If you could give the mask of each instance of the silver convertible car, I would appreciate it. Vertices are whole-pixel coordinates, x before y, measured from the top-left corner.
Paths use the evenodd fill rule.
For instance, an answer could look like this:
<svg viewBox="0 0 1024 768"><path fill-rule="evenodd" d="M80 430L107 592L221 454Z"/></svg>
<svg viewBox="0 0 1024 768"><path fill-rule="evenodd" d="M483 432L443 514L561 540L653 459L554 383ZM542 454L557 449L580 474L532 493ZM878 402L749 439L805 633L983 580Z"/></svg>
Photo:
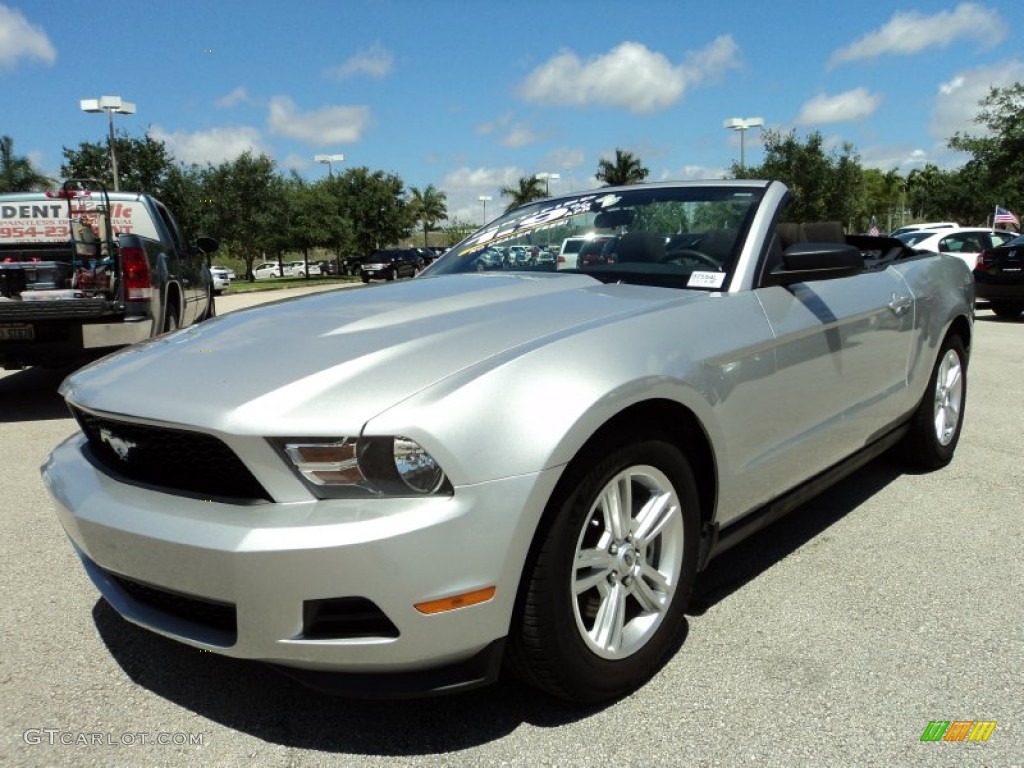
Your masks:
<svg viewBox="0 0 1024 768"><path fill-rule="evenodd" d="M623 696L653 675L677 646L693 584L710 559L884 452L928 470L950 462L962 428L975 286L968 268L954 256L914 254L895 239L844 235L838 223L786 221L789 192L780 182L724 181L636 185L546 199L511 211L464 240L413 280L324 293L232 313L125 350L69 376L61 391L82 430L55 448L41 470L59 517L87 572L105 599L127 620L200 649L266 662L313 687L363 697L458 691L490 682L506 669L553 695L581 703ZM553 258L504 258L515 251L551 254L568 238L585 238L573 269Z"/></svg>

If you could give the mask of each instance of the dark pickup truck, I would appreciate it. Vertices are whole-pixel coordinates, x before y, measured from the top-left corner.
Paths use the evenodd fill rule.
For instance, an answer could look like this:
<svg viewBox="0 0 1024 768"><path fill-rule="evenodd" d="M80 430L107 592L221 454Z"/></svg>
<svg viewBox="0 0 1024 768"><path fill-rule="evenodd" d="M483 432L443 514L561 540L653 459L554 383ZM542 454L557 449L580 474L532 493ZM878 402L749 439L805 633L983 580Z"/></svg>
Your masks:
<svg viewBox="0 0 1024 768"><path fill-rule="evenodd" d="M189 244L171 213L157 200L145 194L106 191L99 183L73 179L56 192L0 194L0 365L7 370L32 365L63 365L96 357L112 350L212 317L215 313L214 290L209 268L209 254L217 249L217 241L206 237Z"/></svg>

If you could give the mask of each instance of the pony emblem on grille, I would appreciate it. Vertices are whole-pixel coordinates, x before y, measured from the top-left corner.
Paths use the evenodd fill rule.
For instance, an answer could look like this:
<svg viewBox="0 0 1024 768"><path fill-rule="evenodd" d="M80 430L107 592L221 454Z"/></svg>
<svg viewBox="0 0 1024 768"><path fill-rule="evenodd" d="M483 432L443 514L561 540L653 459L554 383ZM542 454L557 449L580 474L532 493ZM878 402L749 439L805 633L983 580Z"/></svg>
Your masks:
<svg viewBox="0 0 1024 768"><path fill-rule="evenodd" d="M129 453L133 448L138 447L136 443L121 438L114 435L108 428L100 428L100 438L102 442L108 444L118 457L123 461L127 461Z"/></svg>

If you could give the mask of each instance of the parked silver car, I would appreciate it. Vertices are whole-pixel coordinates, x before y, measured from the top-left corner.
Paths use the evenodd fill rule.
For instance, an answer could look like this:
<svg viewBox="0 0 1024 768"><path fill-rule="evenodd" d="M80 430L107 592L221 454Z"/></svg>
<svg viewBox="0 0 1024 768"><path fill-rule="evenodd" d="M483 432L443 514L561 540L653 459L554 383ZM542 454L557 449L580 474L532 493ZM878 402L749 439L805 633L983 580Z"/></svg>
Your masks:
<svg viewBox="0 0 1024 768"><path fill-rule="evenodd" d="M503 667L556 696L585 703L624 695L654 674L675 646L695 579L711 558L892 447L926 470L949 463L961 435L975 283L961 260L945 255L917 255L894 239L844 235L838 223L782 223L790 193L781 183L740 180L628 186L567 195L517 208L460 243L413 281L311 296L230 314L126 351L70 376L60 389L82 429L55 449L41 471L72 544L104 598L125 618L171 638L224 655L262 660L315 687L367 695L452 691L492 682ZM615 254L583 269L555 270L546 263L493 263L490 252L522 245L544 251L579 232L614 238Z"/></svg>

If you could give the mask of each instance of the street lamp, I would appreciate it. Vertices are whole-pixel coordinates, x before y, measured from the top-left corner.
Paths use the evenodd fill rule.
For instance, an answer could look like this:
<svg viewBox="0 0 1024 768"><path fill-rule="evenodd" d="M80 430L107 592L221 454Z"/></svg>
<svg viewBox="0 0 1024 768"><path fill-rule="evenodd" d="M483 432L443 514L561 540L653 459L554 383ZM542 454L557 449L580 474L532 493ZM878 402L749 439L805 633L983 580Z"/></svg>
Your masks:
<svg viewBox="0 0 1024 768"><path fill-rule="evenodd" d="M333 177L333 162L343 162L346 157L342 154L318 154L314 156L314 160L319 163L324 163L328 165L329 169L329 177Z"/></svg>
<svg viewBox="0 0 1024 768"><path fill-rule="evenodd" d="M115 149L115 136L113 118L114 113L129 115L136 113L136 104L122 101L121 96L102 96L98 99L80 99L80 107L84 112L95 113L107 112L109 120L109 144L115 191L119 191L119 177Z"/></svg>
<svg viewBox="0 0 1024 768"><path fill-rule="evenodd" d="M483 205L483 223L486 224L487 223L486 212L486 207L487 203L493 199L491 195L481 195L477 198Z"/></svg>
<svg viewBox="0 0 1024 768"><path fill-rule="evenodd" d="M560 174L556 173L543 172L535 174L535 178L545 180L546 196L550 196L550 181L553 180L558 181L560 178Z"/></svg>
<svg viewBox="0 0 1024 768"><path fill-rule="evenodd" d="M744 119L735 117L724 120L723 127L735 130L740 132L741 153L740 160L740 169L742 173L745 166L745 156L744 139L746 130L755 127L763 127L765 123L763 117L753 117Z"/></svg>

